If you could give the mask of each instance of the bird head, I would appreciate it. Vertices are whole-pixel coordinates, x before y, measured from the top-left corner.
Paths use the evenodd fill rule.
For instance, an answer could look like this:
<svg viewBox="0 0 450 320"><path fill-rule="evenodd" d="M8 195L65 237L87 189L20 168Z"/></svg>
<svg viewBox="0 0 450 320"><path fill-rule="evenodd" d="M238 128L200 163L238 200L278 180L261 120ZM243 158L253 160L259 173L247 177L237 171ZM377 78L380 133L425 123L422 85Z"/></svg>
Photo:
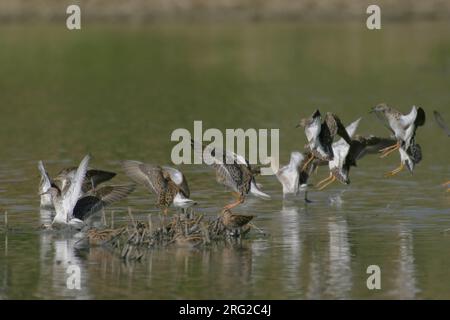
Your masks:
<svg viewBox="0 0 450 320"><path fill-rule="evenodd" d="M305 118L301 119L299 123L296 126L296 128L302 127L305 128L311 120L312 119L314 119L318 117L321 117L321 115L319 110L315 110L311 117L312 118Z"/></svg>
<svg viewBox="0 0 450 320"><path fill-rule="evenodd" d="M304 119L301 119L299 123L295 126L295 128L299 128L302 127L302 128L306 127L308 119L302 118Z"/></svg>
<svg viewBox="0 0 450 320"><path fill-rule="evenodd" d="M52 198L56 197L60 193L59 189L53 186L54 187L51 187L46 191L40 194L41 196L43 195L47 195L47 194L51 196Z"/></svg>
<svg viewBox="0 0 450 320"><path fill-rule="evenodd" d="M378 112L385 112L389 107L385 104L387 103L381 103L377 105L378 106L373 107L369 113Z"/></svg>

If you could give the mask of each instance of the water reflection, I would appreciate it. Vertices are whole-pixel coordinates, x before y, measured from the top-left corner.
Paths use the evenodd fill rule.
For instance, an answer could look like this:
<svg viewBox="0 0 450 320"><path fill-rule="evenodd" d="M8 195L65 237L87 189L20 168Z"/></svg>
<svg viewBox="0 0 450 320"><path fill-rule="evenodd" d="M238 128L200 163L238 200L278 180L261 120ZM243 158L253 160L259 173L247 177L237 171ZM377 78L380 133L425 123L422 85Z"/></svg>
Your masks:
<svg viewBox="0 0 450 320"><path fill-rule="evenodd" d="M55 234L49 231L44 231L40 237L40 249L39 253L40 257L40 267L39 284L37 292L37 296L41 298L47 298L50 296L83 299L88 299L92 296L89 293L89 275L86 266L86 260L81 257L75 245L79 239L70 234ZM69 289L67 283L68 277L71 275L67 273L69 266L79 266L81 273L81 283L80 290L76 289Z"/></svg>
<svg viewBox="0 0 450 320"><path fill-rule="evenodd" d="M282 243L284 248L282 264L283 284L286 290L297 295L301 292L302 288L301 283L301 278L299 277L301 265L302 249L301 232L300 228L301 224L299 212L299 208L288 203L288 201L284 200L281 212L281 225Z"/></svg>
<svg viewBox="0 0 450 320"><path fill-rule="evenodd" d="M40 208L40 213L39 215L40 219L39 221L41 226L44 225L50 225L52 222L54 214L54 211L49 210Z"/></svg>
<svg viewBox="0 0 450 320"><path fill-rule="evenodd" d="M414 247L413 234L411 229L406 223L400 223L398 227L399 247L398 269L395 284L396 289L394 295L402 299L414 299L419 291L417 287L414 252Z"/></svg>
<svg viewBox="0 0 450 320"><path fill-rule="evenodd" d="M343 197L344 193L348 190L345 189L341 191L340 191L333 195L330 195L329 198L329 204L339 209L340 207L341 209L344 202Z"/></svg>
<svg viewBox="0 0 450 320"><path fill-rule="evenodd" d="M0 288L0 298L1 300L9 298L8 297L8 293L9 285L8 287L9 271L9 264L8 264L6 260L5 262L4 268L1 269L0 277L1 281ZM8 236L6 233L4 236L4 256L5 260L7 259L8 253Z"/></svg>
<svg viewBox="0 0 450 320"><path fill-rule="evenodd" d="M329 273L327 283L327 293L336 298L349 298L352 285L351 257L350 246L348 236L348 230L347 221L344 219L331 216L328 223L329 243L329 264L328 271Z"/></svg>

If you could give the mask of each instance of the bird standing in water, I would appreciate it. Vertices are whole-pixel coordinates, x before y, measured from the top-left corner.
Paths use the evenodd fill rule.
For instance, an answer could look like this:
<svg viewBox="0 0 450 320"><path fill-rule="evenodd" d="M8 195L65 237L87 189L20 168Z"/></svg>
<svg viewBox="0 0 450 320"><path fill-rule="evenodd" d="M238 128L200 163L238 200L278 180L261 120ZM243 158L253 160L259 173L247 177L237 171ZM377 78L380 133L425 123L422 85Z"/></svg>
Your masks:
<svg viewBox="0 0 450 320"><path fill-rule="evenodd" d="M41 196L40 207L49 209L53 208L53 205L50 194L46 192L53 186L56 186L60 190L64 191L68 188L76 173L77 167L63 168L53 180L47 172L42 161L38 161L38 166L41 176L39 187L39 193ZM84 178L82 186L82 193L84 194L96 188L100 184L112 179L117 173L102 170L92 169L88 169Z"/></svg>
<svg viewBox="0 0 450 320"><path fill-rule="evenodd" d="M250 222L254 217L255 216L249 215L243 215L233 214L230 210L226 209L222 211L222 213L221 220L226 229L230 230L233 234L239 235L240 234L240 230Z"/></svg>
<svg viewBox="0 0 450 320"><path fill-rule="evenodd" d="M385 125L393 134L396 140L395 144L380 150L382 159L398 149L400 153L401 162L399 167L385 174L385 176L392 176L403 170L405 165L412 174L415 165L421 161L422 157L421 147L415 141L416 132L417 128L424 125L426 118L424 110L419 107L413 106L409 114L404 115L397 110L388 106L384 103L378 105L371 110L371 112L376 114L377 118L381 120Z"/></svg>
<svg viewBox="0 0 450 320"><path fill-rule="evenodd" d="M133 181L146 187L157 196L156 205L162 210L164 214L167 214L169 206L173 205L179 208L188 208L196 204L196 202L190 199L190 190L186 179L183 173L177 169L171 167L148 164L132 160L126 160L122 162L122 167L126 175Z"/></svg>
<svg viewBox="0 0 450 320"><path fill-rule="evenodd" d="M84 221L92 215L112 203L120 200L124 198L134 190L135 185L107 186L97 189L93 189L84 194L82 190L88 164L90 159L90 155L86 155L83 159L73 175L67 180L68 184L62 189L56 184L52 185L45 193L50 195L56 214L52 223L52 227L63 227L68 225L80 229L85 225Z"/></svg>

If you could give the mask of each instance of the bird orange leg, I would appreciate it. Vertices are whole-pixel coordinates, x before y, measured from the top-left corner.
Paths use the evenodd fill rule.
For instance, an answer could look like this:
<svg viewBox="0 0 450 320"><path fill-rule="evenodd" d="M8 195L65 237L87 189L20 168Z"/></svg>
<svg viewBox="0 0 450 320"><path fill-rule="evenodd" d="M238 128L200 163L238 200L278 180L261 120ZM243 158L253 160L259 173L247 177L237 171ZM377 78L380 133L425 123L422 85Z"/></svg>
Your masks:
<svg viewBox="0 0 450 320"><path fill-rule="evenodd" d="M223 209L223 211L230 210L243 203L244 201L244 197L240 194L238 194L238 196L237 201L234 202L225 206ZM238 193L233 193L236 194Z"/></svg>
<svg viewBox="0 0 450 320"><path fill-rule="evenodd" d="M320 191L324 189L335 181L336 181L336 177L333 175L331 179L321 187L318 190Z"/></svg>
<svg viewBox="0 0 450 320"><path fill-rule="evenodd" d="M310 157L304 165L303 164L302 171L306 170L307 167L310 162L314 159L314 155L312 154L311 153Z"/></svg>
<svg viewBox="0 0 450 320"><path fill-rule="evenodd" d="M326 178L322 180L318 183L316 184L316 188L317 188L322 184L329 181L331 179L332 179L333 176L331 172L330 171L330 175Z"/></svg>
<svg viewBox="0 0 450 320"><path fill-rule="evenodd" d="M394 145L380 150L381 154L380 158L383 158L387 156L393 152L399 149L400 147L400 143L398 142Z"/></svg>
<svg viewBox="0 0 450 320"><path fill-rule="evenodd" d="M403 170L404 169L404 165L402 162L401 165L395 169L391 171L386 173L384 176L387 177L393 176L397 174Z"/></svg>

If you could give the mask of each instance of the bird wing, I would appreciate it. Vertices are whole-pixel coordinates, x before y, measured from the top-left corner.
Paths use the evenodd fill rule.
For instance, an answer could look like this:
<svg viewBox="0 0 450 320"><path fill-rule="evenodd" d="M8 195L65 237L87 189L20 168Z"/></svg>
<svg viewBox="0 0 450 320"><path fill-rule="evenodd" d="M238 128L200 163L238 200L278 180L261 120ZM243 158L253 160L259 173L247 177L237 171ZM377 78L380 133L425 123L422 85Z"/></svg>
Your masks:
<svg viewBox="0 0 450 320"><path fill-rule="evenodd" d="M41 176L41 179L39 187L39 192L42 193L46 192L50 189L51 185L51 180L49 176L44 167L43 161L39 161L38 164L38 168L40 172Z"/></svg>
<svg viewBox="0 0 450 320"><path fill-rule="evenodd" d="M70 181L70 185L66 191L62 195L62 205L64 209L68 214L70 219L70 214L72 214L74 208L82 193L82 186L84 178L86 174L88 164L90 159L90 155L86 155L82 160L79 165L72 180Z"/></svg>
<svg viewBox="0 0 450 320"><path fill-rule="evenodd" d="M250 185L250 193L257 197L264 199L270 199L271 197L271 196L265 193L259 188L257 183L256 182L254 178L253 178Z"/></svg>
<svg viewBox="0 0 450 320"><path fill-rule="evenodd" d="M85 178L83 184L83 192L87 192L91 189L95 188L100 184L109 180L116 176L116 173L112 172L105 171L101 170L92 169L88 170L87 170Z"/></svg>
<svg viewBox="0 0 450 320"><path fill-rule="evenodd" d="M121 200L127 197L130 193L134 191L136 185L130 184L132 185L127 185L105 186L100 188L96 190L91 191L88 195L78 200L75 207L73 211L73 216L81 220L85 220L86 219L93 214L99 211L105 207L113 203Z"/></svg>
<svg viewBox="0 0 450 320"><path fill-rule="evenodd" d="M357 129L362 118L359 118L347 126L345 129L349 137L352 138L354 136Z"/></svg>
<svg viewBox="0 0 450 320"><path fill-rule="evenodd" d="M435 120L439 127L441 127L446 133L450 138L450 130L447 124L444 120L439 112L435 111L433 111L434 116Z"/></svg>
<svg viewBox="0 0 450 320"><path fill-rule="evenodd" d="M415 120L414 123L416 127L422 126L424 125L426 120L426 116L425 112L423 108L419 107L418 109L417 107L417 115Z"/></svg>
<svg viewBox="0 0 450 320"><path fill-rule="evenodd" d="M340 119L337 115L330 112L327 112L325 116L325 121L324 121L328 128L332 139L333 138L338 134L340 136L349 144L351 143L351 139L345 127L342 123Z"/></svg>
<svg viewBox="0 0 450 320"><path fill-rule="evenodd" d="M407 150L407 154L411 157L411 160L415 163L413 164L418 164L422 159L422 150L420 144L415 143L415 140Z"/></svg>
<svg viewBox="0 0 450 320"><path fill-rule="evenodd" d="M163 176L161 167L132 160L124 160L121 164L124 171L127 176L134 182L145 186L157 195L159 195L163 189L165 189L167 182Z"/></svg>
<svg viewBox="0 0 450 320"><path fill-rule="evenodd" d="M163 175L164 174L165 174L169 175L170 179L178 186L185 197L189 198L190 194L190 190L188 185L187 180L182 172L178 169L167 166L162 166Z"/></svg>
<svg viewBox="0 0 450 320"><path fill-rule="evenodd" d="M330 169L335 168L342 168L350 149L350 146L345 140L341 139L337 142L333 144L333 152L334 156L332 160L329 161L329 167Z"/></svg>
<svg viewBox="0 0 450 320"><path fill-rule="evenodd" d="M305 134L309 143L311 147L313 147L311 144L315 142L315 141L319 136L321 132L321 119L320 112L319 114L317 110L313 115L313 116L310 122L306 127L305 125Z"/></svg>
<svg viewBox="0 0 450 320"><path fill-rule="evenodd" d="M372 112L373 113L374 113L377 119L389 130L394 134L395 134L395 132L391 126L389 120L384 112L373 109Z"/></svg>
<svg viewBox="0 0 450 320"><path fill-rule="evenodd" d="M345 146L350 146L353 142L353 140L349 141L351 142L349 144L342 136L342 138L332 144L333 152L333 153L337 152L341 152ZM347 126L345 129L349 137L353 137L359 125L361 118L359 118Z"/></svg>
<svg viewBox="0 0 450 320"><path fill-rule="evenodd" d="M414 124L415 126L416 127L424 125L426 118L425 112L421 107L417 108L416 106L413 106L411 111L409 114L403 115L400 116L400 121L402 125L404 128L408 128L410 125Z"/></svg>
<svg viewBox="0 0 450 320"><path fill-rule="evenodd" d="M276 176L279 181L285 189L289 190L289 192L294 192L299 183L299 178L300 176L299 171L299 167L293 167L289 165L286 165L279 169L279 170L276 174Z"/></svg>
<svg viewBox="0 0 450 320"><path fill-rule="evenodd" d="M332 146L334 137L330 131L330 130L328 126L325 122L321 125L321 128L319 138L319 143L316 149L317 152L324 158L333 158L333 150Z"/></svg>
<svg viewBox="0 0 450 320"><path fill-rule="evenodd" d="M221 183L230 188L238 192L238 187L243 181L241 169L240 165L221 163L223 164L217 163L213 165L216 172L216 180Z"/></svg>
<svg viewBox="0 0 450 320"><path fill-rule="evenodd" d="M112 185L104 186L92 192L92 194L99 198L103 202L105 206L121 200L125 198L135 190L136 185L132 184L127 184L125 185Z"/></svg>
<svg viewBox="0 0 450 320"><path fill-rule="evenodd" d="M252 171L250 166L245 158L232 152L217 148L210 145L206 145L196 141L192 140L192 145L194 148L194 152L202 152L202 156L206 157L205 161L215 169L217 182L218 182L236 191L238 191L239 186L245 183L244 172L253 177Z"/></svg>
<svg viewBox="0 0 450 320"><path fill-rule="evenodd" d="M371 135L366 137L360 136L358 134L352 142L351 149L349 153L351 153L351 157L356 160L360 159L368 154L377 154L383 149L395 145L397 141L395 139L379 137Z"/></svg>

